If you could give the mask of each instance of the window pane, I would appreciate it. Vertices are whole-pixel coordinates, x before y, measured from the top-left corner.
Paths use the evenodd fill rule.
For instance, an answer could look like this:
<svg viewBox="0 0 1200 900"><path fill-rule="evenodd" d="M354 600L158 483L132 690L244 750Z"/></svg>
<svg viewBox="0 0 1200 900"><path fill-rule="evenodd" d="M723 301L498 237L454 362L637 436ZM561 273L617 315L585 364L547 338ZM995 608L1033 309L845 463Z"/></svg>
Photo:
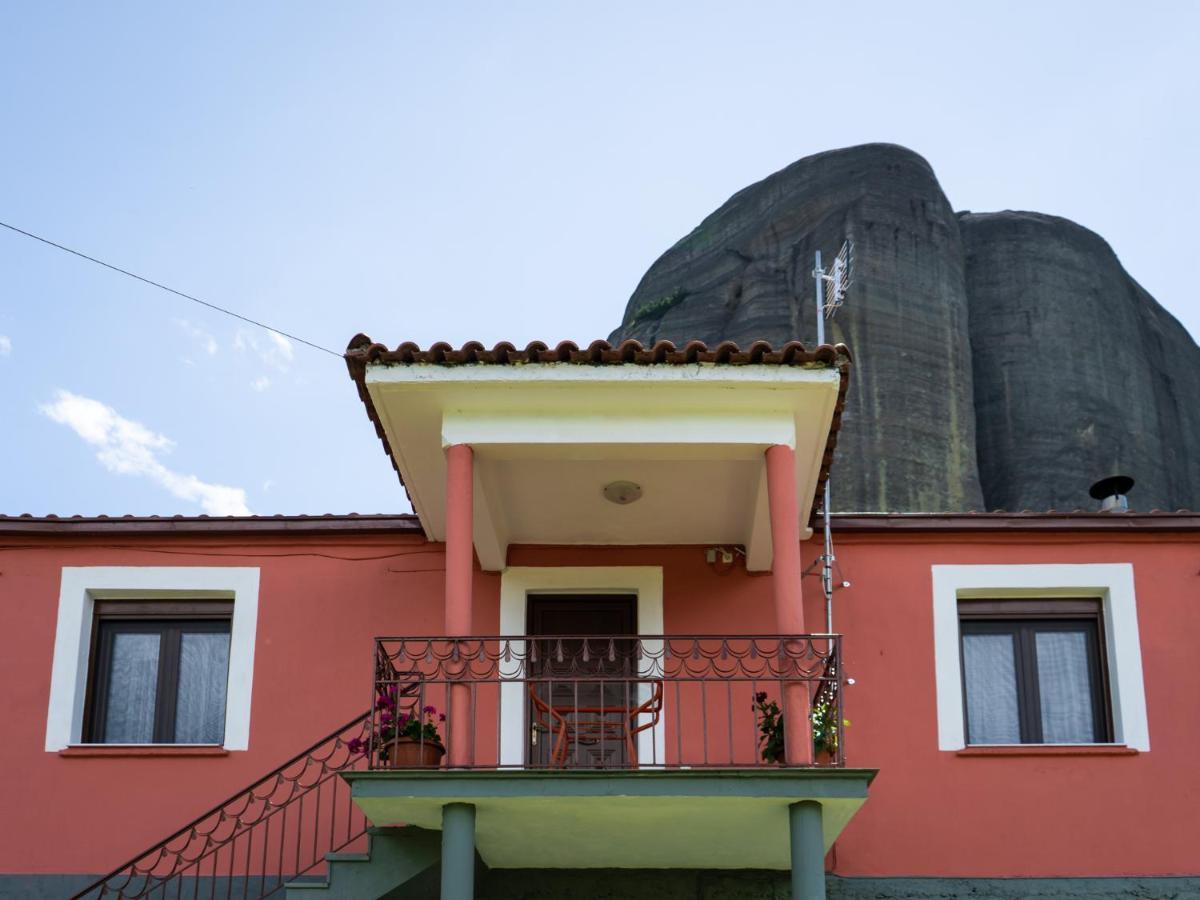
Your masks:
<svg viewBox="0 0 1200 900"><path fill-rule="evenodd" d="M964 666L967 701L969 742L979 744L1007 744L1020 742L1020 731L1015 670L1013 638L1011 634L968 634L963 636Z"/></svg>
<svg viewBox="0 0 1200 900"><path fill-rule="evenodd" d="M104 733L105 743L149 743L153 741L160 638L158 634L150 633L118 632L113 637Z"/></svg>
<svg viewBox="0 0 1200 900"><path fill-rule="evenodd" d="M180 743L220 744L223 739L230 635L226 633L185 633L181 635L179 676L176 711L175 742Z"/></svg>
<svg viewBox="0 0 1200 900"><path fill-rule="evenodd" d="M1048 631L1036 633L1036 643L1043 737L1045 743L1089 743L1095 741L1095 727L1088 658L1088 634L1084 632Z"/></svg>

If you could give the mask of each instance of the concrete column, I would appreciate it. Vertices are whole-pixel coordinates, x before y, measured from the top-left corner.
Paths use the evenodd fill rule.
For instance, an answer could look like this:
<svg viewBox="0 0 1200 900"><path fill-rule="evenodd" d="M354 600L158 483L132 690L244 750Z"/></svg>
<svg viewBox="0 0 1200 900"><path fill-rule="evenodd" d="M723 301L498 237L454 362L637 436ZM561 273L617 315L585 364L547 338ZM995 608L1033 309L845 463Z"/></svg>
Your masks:
<svg viewBox="0 0 1200 900"><path fill-rule="evenodd" d="M778 633L791 634L805 633L804 616L802 601L799 510L796 496L795 455L794 449L786 445L772 445L766 452L769 513L773 554L772 573L774 609Z"/></svg>
<svg viewBox="0 0 1200 900"><path fill-rule="evenodd" d="M475 827L476 809L474 805L462 803L452 803L444 806L442 812L442 826L441 885L440 900L474 900L475 849Z"/></svg>
<svg viewBox="0 0 1200 900"><path fill-rule="evenodd" d="M805 630L802 589L802 569L800 551L800 529L795 470L795 450L788 445L773 445L766 450L766 468L773 555L772 572L772 588L777 631L781 634L804 634ZM813 762L808 686L805 682L784 682L781 704L784 714L785 760L788 765L807 765ZM798 645L790 648L796 654L802 653L805 648Z"/></svg>
<svg viewBox="0 0 1200 900"><path fill-rule="evenodd" d="M825 884L824 843L821 806L817 801L806 800L791 805L789 809L792 900L826 900Z"/></svg>
<svg viewBox="0 0 1200 900"><path fill-rule="evenodd" d="M447 636L469 636L472 629L473 533L473 450L469 445L455 444L447 449L446 522L445 632Z"/></svg>
<svg viewBox="0 0 1200 900"><path fill-rule="evenodd" d="M455 444L447 449L445 601L445 633L447 637L468 637L472 632L473 544L473 451L469 445ZM470 686L466 684L451 684L449 689L447 741L448 745L448 763L452 768L468 765L472 758L473 729ZM448 665L447 673L451 678L455 674Z"/></svg>

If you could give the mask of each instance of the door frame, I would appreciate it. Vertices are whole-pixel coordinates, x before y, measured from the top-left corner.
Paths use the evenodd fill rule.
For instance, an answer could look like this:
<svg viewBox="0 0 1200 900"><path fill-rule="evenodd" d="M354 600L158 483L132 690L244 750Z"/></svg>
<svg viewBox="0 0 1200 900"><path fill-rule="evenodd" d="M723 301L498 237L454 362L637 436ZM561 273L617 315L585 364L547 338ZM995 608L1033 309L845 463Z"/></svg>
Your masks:
<svg viewBox="0 0 1200 900"><path fill-rule="evenodd" d="M636 595L635 633L640 634L663 635L663 571L661 566L582 566L578 567L510 567L501 574L499 631L501 637L522 637L527 626L529 594L585 594ZM525 686L523 681L504 681L500 688L500 766L524 767L527 737ZM665 715L657 725L638 734L638 759L658 762L639 762L639 768L658 768L665 760ZM648 642L644 647L652 653L661 652L661 642ZM514 642L513 651L524 654L523 642Z"/></svg>

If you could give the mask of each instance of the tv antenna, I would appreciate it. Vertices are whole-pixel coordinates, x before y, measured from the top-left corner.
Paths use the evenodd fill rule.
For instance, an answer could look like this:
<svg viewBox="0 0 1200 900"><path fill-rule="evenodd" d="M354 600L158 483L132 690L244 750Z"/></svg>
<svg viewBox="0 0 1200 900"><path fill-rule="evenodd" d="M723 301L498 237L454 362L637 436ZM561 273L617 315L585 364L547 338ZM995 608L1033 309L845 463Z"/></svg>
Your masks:
<svg viewBox="0 0 1200 900"><path fill-rule="evenodd" d="M816 307L817 341L818 346L825 343L825 319L833 317L844 302L847 291L851 283L853 259L853 243L848 240L843 243L828 271L822 266L822 255L820 250L815 251L815 265L812 273L816 288ZM835 557L833 551L830 517L830 479L827 475L822 502L824 530L824 549L820 558L821 568L821 581L826 604L826 633L832 633L832 599L834 587L833 580ZM848 586L848 582L842 582L843 587Z"/></svg>
<svg viewBox="0 0 1200 900"><path fill-rule="evenodd" d="M827 272L823 267L821 250L816 250L813 274L816 285L817 319L817 329L818 345L825 343L824 319L831 319L842 306L851 281L853 261L853 243L848 240L843 243ZM825 293L828 285L828 297Z"/></svg>

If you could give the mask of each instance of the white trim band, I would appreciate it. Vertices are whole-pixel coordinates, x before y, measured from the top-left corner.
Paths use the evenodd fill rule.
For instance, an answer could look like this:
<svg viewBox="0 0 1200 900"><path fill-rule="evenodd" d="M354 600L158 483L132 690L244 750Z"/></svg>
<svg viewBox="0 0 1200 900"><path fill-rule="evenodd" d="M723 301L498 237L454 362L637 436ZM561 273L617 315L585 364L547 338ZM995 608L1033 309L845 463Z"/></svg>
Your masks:
<svg viewBox="0 0 1200 900"><path fill-rule="evenodd" d="M1150 749L1132 563L1110 564L1014 565L932 565L934 631L939 750L955 751L965 748L958 600L963 598L1024 599L1069 596L1093 596L1102 601L1115 742L1144 752Z"/></svg>
<svg viewBox="0 0 1200 900"><path fill-rule="evenodd" d="M500 636L520 636L526 633L527 598L529 594L590 593L637 594L636 631L640 634L663 634L663 572L660 566L615 566L611 567L508 567L501 576ZM524 766L527 735L525 716L525 686L516 680L501 683L500 740L500 764L504 766ZM661 717L659 725L638 734L639 767L652 767L644 760L655 760L660 767L665 759L665 729ZM662 649L648 645L647 649L655 653Z"/></svg>
<svg viewBox="0 0 1200 900"><path fill-rule="evenodd" d="M52 753L81 742L81 738L95 599L157 600L170 599L225 599L233 601L224 746L226 750L247 750L248 744L260 573L258 567L119 567L63 567L51 679L45 750Z"/></svg>

